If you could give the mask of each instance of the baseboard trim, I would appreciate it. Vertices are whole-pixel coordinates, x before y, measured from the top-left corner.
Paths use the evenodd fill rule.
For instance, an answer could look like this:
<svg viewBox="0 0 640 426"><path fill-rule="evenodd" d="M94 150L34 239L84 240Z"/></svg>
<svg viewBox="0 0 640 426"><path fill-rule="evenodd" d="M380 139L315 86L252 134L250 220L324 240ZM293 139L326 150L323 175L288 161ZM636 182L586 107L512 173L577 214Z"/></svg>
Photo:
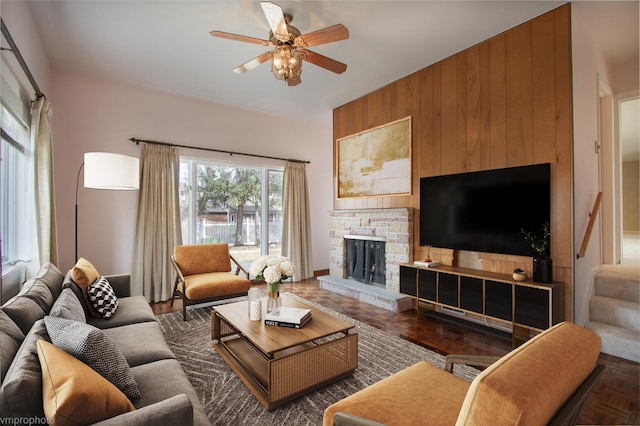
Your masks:
<svg viewBox="0 0 640 426"><path fill-rule="evenodd" d="M314 278L318 278L320 276L329 275L329 269L322 269L324 270L320 270L314 271L313 276Z"/></svg>

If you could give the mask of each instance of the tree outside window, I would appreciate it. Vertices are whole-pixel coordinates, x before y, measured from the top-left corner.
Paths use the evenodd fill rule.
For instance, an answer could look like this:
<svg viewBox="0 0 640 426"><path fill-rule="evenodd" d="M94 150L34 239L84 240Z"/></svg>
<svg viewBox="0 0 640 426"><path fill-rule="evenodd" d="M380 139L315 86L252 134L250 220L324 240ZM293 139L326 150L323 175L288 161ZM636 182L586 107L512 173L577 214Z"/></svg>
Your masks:
<svg viewBox="0 0 640 426"><path fill-rule="evenodd" d="M184 244L200 244L226 242L235 258L247 267L262 254L279 254L282 230L282 170L274 170L245 166L235 166L189 160L182 160L181 164L180 197L183 240ZM263 210L263 204L269 208Z"/></svg>

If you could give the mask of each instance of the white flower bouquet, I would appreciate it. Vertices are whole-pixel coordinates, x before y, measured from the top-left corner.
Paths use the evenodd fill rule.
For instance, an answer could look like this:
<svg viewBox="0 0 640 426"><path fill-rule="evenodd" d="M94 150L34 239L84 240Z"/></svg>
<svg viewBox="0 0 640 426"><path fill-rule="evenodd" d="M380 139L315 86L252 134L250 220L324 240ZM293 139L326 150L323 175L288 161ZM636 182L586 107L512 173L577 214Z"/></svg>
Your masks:
<svg viewBox="0 0 640 426"><path fill-rule="evenodd" d="M295 265L285 256L265 255L252 263L250 269L251 274L255 275L257 279L265 280L269 292L278 292L283 281L291 277L295 272Z"/></svg>

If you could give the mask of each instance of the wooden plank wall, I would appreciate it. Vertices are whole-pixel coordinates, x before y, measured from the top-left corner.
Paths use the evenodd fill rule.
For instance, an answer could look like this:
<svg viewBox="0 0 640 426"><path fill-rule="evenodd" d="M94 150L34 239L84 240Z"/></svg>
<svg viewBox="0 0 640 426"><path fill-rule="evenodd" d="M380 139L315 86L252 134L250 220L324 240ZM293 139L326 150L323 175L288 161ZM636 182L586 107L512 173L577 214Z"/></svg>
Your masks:
<svg viewBox="0 0 640 426"><path fill-rule="evenodd" d="M424 258L427 252L419 244L419 181L420 177L550 162L552 183L551 255L554 263L554 281L565 282L566 318L572 319L572 177L570 4L567 4L357 99L334 110L334 209L357 209L411 207L415 208L414 259ZM337 179L337 139L405 117L412 115L412 195L341 199L335 198ZM478 253L483 269L510 274L515 267L522 267L531 277L531 258L484 253ZM431 253L438 260L463 259L470 254L434 248Z"/></svg>

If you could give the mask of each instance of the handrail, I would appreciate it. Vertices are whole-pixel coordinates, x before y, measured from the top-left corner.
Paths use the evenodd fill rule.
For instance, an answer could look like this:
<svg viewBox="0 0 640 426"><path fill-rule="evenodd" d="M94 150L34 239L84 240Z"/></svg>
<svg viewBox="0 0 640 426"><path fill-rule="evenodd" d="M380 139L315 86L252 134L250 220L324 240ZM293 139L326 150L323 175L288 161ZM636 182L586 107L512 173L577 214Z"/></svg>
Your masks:
<svg viewBox="0 0 640 426"><path fill-rule="evenodd" d="M602 192L598 192L594 204L593 208L590 214L590 217L586 232L582 242L582 244L578 253L577 256L578 259L585 256L586 250L592 231L599 208L601 201L602 196Z"/></svg>

